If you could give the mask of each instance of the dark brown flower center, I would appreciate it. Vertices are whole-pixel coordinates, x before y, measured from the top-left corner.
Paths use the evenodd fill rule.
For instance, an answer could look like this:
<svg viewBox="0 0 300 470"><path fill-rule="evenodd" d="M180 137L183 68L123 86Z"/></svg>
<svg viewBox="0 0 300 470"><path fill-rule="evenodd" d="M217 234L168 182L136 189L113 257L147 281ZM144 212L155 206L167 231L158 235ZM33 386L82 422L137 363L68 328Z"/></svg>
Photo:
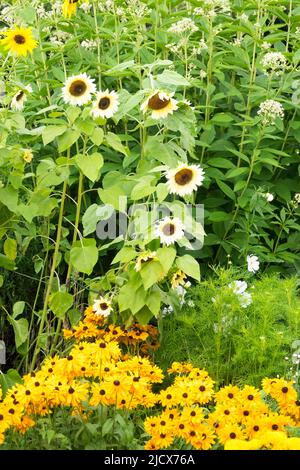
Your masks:
<svg viewBox="0 0 300 470"><path fill-rule="evenodd" d="M81 80L75 80L75 81L71 83L69 90L70 94L73 96L77 97L81 96L86 92L87 88L87 86L85 82Z"/></svg>
<svg viewBox="0 0 300 470"><path fill-rule="evenodd" d="M231 435L229 436L231 439L235 439L236 438L236 434L233 432L229 434Z"/></svg>
<svg viewBox="0 0 300 470"><path fill-rule="evenodd" d="M101 310L105 310L108 309L108 304L104 302L100 304L100 306Z"/></svg>
<svg viewBox="0 0 300 470"><path fill-rule="evenodd" d="M283 393L287 393L288 391L288 387L283 387L282 390Z"/></svg>
<svg viewBox="0 0 300 470"><path fill-rule="evenodd" d="M17 44L21 45L25 43L26 41L25 37L22 35L18 34L14 36L14 39Z"/></svg>
<svg viewBox="0 0 300 470"><path fill-rule="evenodd" d="M183 186L191 182L193 178L193 171L187 168L184 168L180 170L175 174L175 180L177 184Z"/></svg>
<svg viewBox="0 0 300 470"><path fill-rule="evenodd" d="M107 97L103 97L99 100L98 104L98 108L102 110L107 110L105 109L109 108L110 104L110 99Z"/></svg>
<svg viewBox="0 0 300 470"><path fill-rule="evenodd" d="M164 235L169 236L173 235L175 232L175 228L176 228L174 224L172 223L168 223L164 225L162 230Z"/></svg>
<svg viewBox="0 0 300 470"><path fill-rule="evenodd" d="M15 98L17 102L21 100L24 95L24 93L21 89L17 94Z"/></svg>
<svg viewBox="0 0 300 470"><path fill-rule="evenodd" d="M228 393L228 398L232 399L234 396L232 393Z"/></svg>
<svg viewBox="0 0 300 470"><path fill-rule="evenodd" d="M169 102L170 104L170 99L162 99L159 97L159 93L156 93L155 95L151 97L148 101L148 107L153 110L159 110L163 109L168 106Z"/></svg>

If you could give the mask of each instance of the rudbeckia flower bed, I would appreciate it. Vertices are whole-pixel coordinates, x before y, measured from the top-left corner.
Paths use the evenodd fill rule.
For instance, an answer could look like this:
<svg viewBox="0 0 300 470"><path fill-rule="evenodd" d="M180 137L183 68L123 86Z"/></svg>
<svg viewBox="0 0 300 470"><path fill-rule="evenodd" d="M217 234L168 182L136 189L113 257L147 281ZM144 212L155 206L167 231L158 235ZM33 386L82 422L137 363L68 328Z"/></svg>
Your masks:
<svg viewBox="0 0 300 470"><path fill-rule="evenodd" d="M0 8L0 449L244 449L299 449L300 329L299 271L300 221L299 163L300 121L300 0L186 0L5 0Z"/></svg>
<svg viewBox="0 0 300 470"><path fill-rule="evenodd" d="M0 429L1 443L5 445L6 433L14 443L13 433L21 433L25 447L28 430L39 424L41 417L51 417L51 423L55 422L61 410L83 422L92 420L95 415L103 414L105 418L99 421L96 435L101 442L109 425L113 423L117 414L122 413L136 422L135 414L147 416L143 423L144 431L151 438L145 442L145 449L152 450L178 448L206 450L210 449L251 450L263 449L300 450L300 438L296 437L300 421L300 401L292 381L279 378L262 380L262 390L246 384L242 389L232 384L215 390L213 381L205 370L195 367L191 364L174 362L165 375L145 354L152 346L157 333L154 327L141 327L137 325L129 331L107 323L88 307L83 323L73 332L65 331L65 336L77 339L65 357L54 356L46 358L38 370L24 376L21 382L8 389L0 404ZM168 386L163 385L165 379L169 381L172 376L172 383ZM143 355L131 353L138 348ZM149 349L147 342L150 336L152 340ZM140 431L140 444L144 435ZM125 344L128 352L122 352Z"/></svg>

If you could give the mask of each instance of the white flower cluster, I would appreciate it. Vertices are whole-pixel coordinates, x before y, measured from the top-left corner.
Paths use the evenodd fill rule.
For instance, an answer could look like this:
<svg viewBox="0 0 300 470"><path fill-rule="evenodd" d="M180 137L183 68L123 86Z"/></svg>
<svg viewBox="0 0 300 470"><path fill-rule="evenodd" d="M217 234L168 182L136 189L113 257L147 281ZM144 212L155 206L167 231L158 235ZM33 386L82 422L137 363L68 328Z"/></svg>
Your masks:
<svg viewBox="0 0 300 470"><path fill-rule="evenodd" d="M198 28L192 19L188 18L182 18L184 19L178 21L171 26L168 30L168 32L176 34L191 34L194 32L198 31Z"/></svg>
<svg viewBox="0 0 300 470"><path fill-rule="evenodd" d="M201 39L198 46L194 46L192 50L193 55L198 55L202 53L202 51L209 49L204 39Z"/></svg>
<svg viewBox="0 0 300 470"><path fill-rule="evenodd" d="M97 47L97 41L95 40L90 40L86 39L88 40L84 40L81 42L81 46L85 49L90 50L96 49Z"/></svg>
<svg viewBox="0 0 300 470"><path fill-rule="evenodd" d="M245 13L243 13L239 16L237 17L242 21L248 21L249 18L247 14Z"/></svg>
<svg viewBox="0 0 300 470"><path fill-rule="evenodd" d="M267 50L271 48L272 46L272 44L266 41L265 41L261 44L261 48L265 50Z"/></svg>
<svg viewBox="0 0 300 470"><path fill-rule="evenodd" d="M162 311L162 316L164 317L169 315L173 313L174 312L174 308L170 305L168 307L164 307Z"/></svg>
<svg viewBox="0 0 300 470"><path fill-rule="evenodd" d="M51 33L50 39L49 39L52 44L58 46L62 47L71 36L70 33L66 33L68 32L58 30L54 33Z"/></svg>
<svg viewBox="0 0 300 470"><path fill-rule="evenodd" d="M7 7L9 6L2 8L0 15L0 18L2 21L10 26L13 26L14 22L15 24L16 19L14 16L12 10L11 12L11 7Z"/></svg>
<svg viewBox="0 0 300 470"><path fill-rule="evenodd" d="M250 293L246 292L246 290L248 286L246 282L244 281L233 281L233 282L228 285L228 286L234 293L237 297L242 308L247 308L252 302L252 297Z"/></svg>
<svg viewBox="0 0 300 470"><path fill-rule="evenodd" d="M268 99L260 104L257 114L262 117L262 123L265 125L273 125L275 122L276 118L284 119L284 110L282 104L274 100Z"/></svg>
<svg viewBox="0 0 300 470"><path fill-rule="evenodd" d="M151 13L151 9L147 7L147 5L139 0L128 0L127 3L126 12L131 16L134 18L142 18L147 16Z"/></svg>
<svg viewBox="0 0 300 470"><path fill-rule="evenodd" d="M264 198L268 201L266 202L272 202L274 199L274 195L271 193L270 193L266 192L268 193L263 193L261 194L263 198Z"/></svg>
<svg viewBox="0 0 300 470"><path fill-rule="evenodd" d="M215 17L218 13L229 13L231 12L230 1L228 0L202 0L202 7L197 7L193 10L195 15L204 16L211 18Z"/></svg>
<svg viewBox="0 0 300 470"><path fill-rule="evenodd" d="M86 13L87 13L91 10L92 6L92 4L87 2L82 3L79 7L80 8Z"/></svg>
<svg viewBox="0 0 300 470"><path fill-rule="evenodd" d="M287 61L284 55L280 52L269 52L267 53L266 53L262 60L262 65L265 73L268 74L273 74L278 76L282 74L287 68Z"/></svg>

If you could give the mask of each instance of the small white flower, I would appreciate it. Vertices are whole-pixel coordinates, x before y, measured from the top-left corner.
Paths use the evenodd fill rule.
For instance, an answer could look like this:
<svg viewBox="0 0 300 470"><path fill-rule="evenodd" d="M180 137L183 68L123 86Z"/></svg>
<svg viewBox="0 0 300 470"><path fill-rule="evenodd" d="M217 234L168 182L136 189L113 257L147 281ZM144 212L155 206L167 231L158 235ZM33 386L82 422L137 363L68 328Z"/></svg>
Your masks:
<svg viewBox="0 0 300 470"><path fill-rule="evenodd" d="M274 195L271 193L266 193L264 196L267 201L268 202L272 202L274 199Z"/></svg>
<svg viewBox="0 0 300 470"><path fill-rule="evenodd" d="M262 49L267 50L271 48L272 46L272 44L268 42L264 41L261 45L261 47Z"/></svg>
<svg viewBox="0 0 300 470"><path fill-rule="evenodd" d="M78 7L80 8L86 13L88 13L92 7L92 4L85 2L83 3Z"/></svg>
<svg viewBox="0 0 300 470"><path fill-rule="evenodd" d="M237 297L239 297L239 301L242 308L247 308L252 302L252 297L250 293L244 292L242 294Z"/></svg>
<svg viewBox="0 0 300 470"><path fill-rule="evenodd" d="M238 281L232 281L234 282L230 283L228 287L232 289L235 294L238 295L244 293L247 288L247 282L243 281L236 280Z"/></svg>
<svg viewBox="0 0 300 470"><path fill-rule="evenodd" d="M254 273L258 271L260 266L258 257L252 254L247 256L247 267L248 271Z"/></svg>

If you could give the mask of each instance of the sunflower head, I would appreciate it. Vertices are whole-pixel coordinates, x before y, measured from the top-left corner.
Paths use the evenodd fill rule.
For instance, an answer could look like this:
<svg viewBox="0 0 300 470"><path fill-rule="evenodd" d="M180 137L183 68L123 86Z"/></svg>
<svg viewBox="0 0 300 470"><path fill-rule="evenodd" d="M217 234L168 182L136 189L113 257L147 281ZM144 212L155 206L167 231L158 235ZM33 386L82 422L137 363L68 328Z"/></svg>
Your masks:
<svg viewBox="0 0 300 470"><path fill-rule="evenodd" d="M181 196L189 195L201 185L204 179L204 172L202 168L198 165L190 165L183 163L179 162L176 168L170 169L166 172L167 182L168 187L171 194L177 194Z"/></svg>
<svg viewBox="0 0 300 470"><path fill-rule="evenodd" d="M25 56L33 51L33 50L37 45L37 41L33 37L31 28L14 27L14 28L9 30L4 33L6 37L2 39L0 43L8 50L13 54L20 56Z"/></svg>
<svg viewBox="0 0 300 470"><path fill-rule="evenodd" d="M83 73L78 75L70 77L66 80L65 84L62 90L62 95L65 102L69 104L76 105L83 105L87 103L91 98L92 93L96 92L96 87L94 83L94 79L89 78L86 73Z"/></svg>
<svg viewBox="0 0 300 470"><path fill-rule="evenodd" d="M96 99L93 105L92 113L93 117L110 118L115 114L118 109L119 105L119 99L118 94L114 91L104 90L106 91L101 91L97 93Z"/></svg>
<svg viewBox="0 0 300 470"><path fill-rule="evenodd" d="M174 111L178 109L176 100L172 98L173 94L174 93L170 93L158 90L155 90L146 100L141 106L141 110L145 113L146 111L150 111L152 119L163 119L165 118Z"/></svg>

